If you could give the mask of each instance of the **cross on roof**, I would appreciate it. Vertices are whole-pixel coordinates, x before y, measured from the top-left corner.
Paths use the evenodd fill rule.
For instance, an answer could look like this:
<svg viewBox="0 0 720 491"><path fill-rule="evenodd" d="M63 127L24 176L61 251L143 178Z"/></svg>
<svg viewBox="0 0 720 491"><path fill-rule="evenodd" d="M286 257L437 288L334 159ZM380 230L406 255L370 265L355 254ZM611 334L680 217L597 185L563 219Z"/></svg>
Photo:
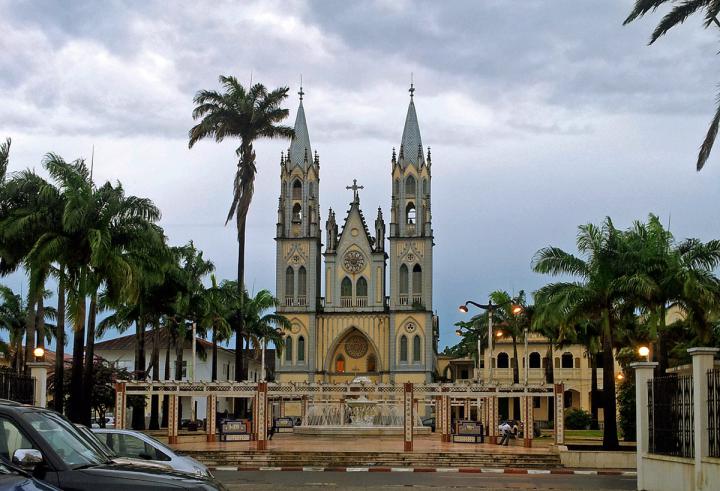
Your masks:
<svg viewBox="0 0 720 491"><path fill-rule="evenodd" d="M347 191L348 190L352 190L354 195L354 201L358 201L358 190L360 189L364 189L364 186L358 186L357 184L357 180L353 178L353 185L351 186L346 186Z"/></svg>

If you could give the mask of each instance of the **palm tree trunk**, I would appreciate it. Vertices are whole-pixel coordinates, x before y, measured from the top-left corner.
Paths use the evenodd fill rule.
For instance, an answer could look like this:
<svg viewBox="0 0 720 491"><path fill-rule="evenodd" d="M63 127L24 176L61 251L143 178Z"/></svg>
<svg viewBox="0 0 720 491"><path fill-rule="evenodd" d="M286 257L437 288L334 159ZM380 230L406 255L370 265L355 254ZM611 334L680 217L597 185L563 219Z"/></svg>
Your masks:
<svg viewBox="0 0 720 491"><path fill-rule="evenodd" d="M85 363L82 386L84 387L83 393L82 418L81 423L90 427L92 393L94 389L94 350L95 328L97 313L97 291L92 293L89 307L85 351Z"/></svg>
<svg viewBox="0 0 720 491"><path fill-rule="evenodd" d="M243 348L243 343L244 325L242 314L238 321L235 332L235 380L238 382L245 380L245 354ZM244 299L244 260L245 238L245 217L241 217L240 209L237 213L238 239L238 280L239 293ZM246 411L246 402L244 398L235 398L235 417L242 417Z"/></svg>
<svg viewBox="0 0 720 491"><path fill-rule="evenodd" d="M77 316L74 322L73 357L71 376L70 415L71 421L75 423L82 423L82 410L83 388L82 384L85 329L85 314L86 310L84 296L79 301Z"/></svg>
<svg viewBox="0 0 720 491"><path fill-rule="evenodd" d="M53 393L54 405L54 409L62 414L64 411L64 357L65 327L65 301L64 272L61 266L58 288L57 319L56 322L56 343L55 378L54 395Z"/></svg>
<svg viewBox="0 0 720 491"><path fill-rule="evenodd" d="M33 359L33 351L35 347L35 332L36 314L35 310L36 304L34 297L28 292L28 301L26 321L26 336L23 365L25 374L29 374L29 369L26 364Z"/></svg>
<svg viewBox="0 0 720 491"><path fill-rule="evenodd" d="M184 344L184 336L179 336L176 343L176 360L175 379L179 381L182 380L182 375ZM182 403L180 397L178 397L177 402L177 408L178 414L176 415L178 423L182 421Z"/></svg>
<svg viewBox="0 0 720 491"><path fill-rule="evenodd" d="M617 422L615 388L614 357L613 349L612 324L609 311L605 310L603 313L603 356L603 410L604 421L603 444L604 450L615 450L619 447L617 433Z"/></svg>
<svg viewBox="0 0 720 491"><path fill-rule="evenodd" d="M145 319L141 316L136 324L136 348L134 369L135 373L135 378L138 380L145 379L146 362L145 355ZM145 430L145 402L144 398L141 405L139 400L138 404L134 405L131 424L133 429L138 430Z"/></svg>
<svg viewBox="0 0 720 491"><path fill-rule="evenodd" d="M213 324L212 331L212 358L211 377L211 381L217 381L217 350L218 346L217 339L217 330L214 322Z"/></svg>
<svg viewBox="0 0 720 491"><path fill-rule="evenodd" d="M159 321L156 319L153 323L152 328L153 342L151 359L152 358L153 371L152 378L153 381L159 381L159 332ZM159 395L151 395L151 413L149 425L149 430L156 430L160 428L159 421Z"/></svg>
<svg viewBox="0 0 720 491"><path fill-rule="evenodd" d="M45 315L44 300L42 294L38 299L37 305L36 326L36 336L37 340L36 345L39 347L45 348Z"/></svg>
<svg viewBox="0 0 720 491"><path fill-rule="evenodd" d="M666 327L666 310L664 305L660 307L659 320L657 351L658 370L659 376L664 376L668 367L668 347Z"/></svg>
<svg viewBox="0 0 720 491"><path fill-rule="evenodd" d="M165 376L165 380L171 380L170 370L170 353L172 346L173 337L171 336L169 327L166 323L165 329L168 331L167 340L164 369ZM169 396L164 394L163 399L162 416L161 427L168 427L168 412Z"/></svg>
<svg viewBox="0 0 720 491"><path fill-rule="evenodd" d="M516 336L512 335L513 345L513 354L514 358L513 377L513 383L518 385L519 381L519 363L518 356L517 343ZM519 419L520 413L520 397L513 397L513 415L515 419Z"/></svg>

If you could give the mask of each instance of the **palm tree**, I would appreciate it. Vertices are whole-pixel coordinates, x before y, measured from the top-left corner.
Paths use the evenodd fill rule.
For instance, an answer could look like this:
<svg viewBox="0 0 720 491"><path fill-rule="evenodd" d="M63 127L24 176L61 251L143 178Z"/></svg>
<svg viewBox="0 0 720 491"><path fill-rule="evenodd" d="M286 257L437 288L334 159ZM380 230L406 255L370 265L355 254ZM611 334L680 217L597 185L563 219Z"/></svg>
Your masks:
<svg viewBox="0 0 720 491"><path fill-rule="evenodd" d="M291 322L284 316L275 311L279 303L269 290L263 290L259 291L253 298L245 291L243 292L242 315L248 338L248 346L254 346L256 352L265 347L268 341L275 345L280 353L283 345L283 330L291 329Z"/></svg>
<svg viewBox="0 0 720 491"><path fill-rule="evenodd" d="M548 247L538 251L533 260L533 271L554 275L569 275L577 277L578 281L566 281L549 284L539 289L535 295L536 301L556 311L567 325L574 325L587 320L596 321L601 325L603 356L604 425L603 445L605 449L618 449L615 388L614 357L614 334L620 313L619 308L628 293L628 287L620 284L619 279L623 277L626 265L624 261L622 235L608 217L600 227L590 224L580 226L576 246L585 259L566 252L556 247Z"/></svg>
<svg viewBox="0 0 720 491"><path fill-rule="evenodd" d="M652 44L674 27L683 23L687 18L696 13L703 13L705 28L712 26L720 27L718 16L720 12L720 2L713 0L688 0L674 4L672 8L662 19L653 32L648 44ZM698 171L702 169L708 159L716 138L720 124L720 97L718 97L718 103L714 117L711 122L699 152L696 166ZM676 2L674 0L636 0L634 8L622 24L625 25L649 13L653 12L663 4Z"/></svg>
<svg viewBox="0 0 720 491"><path fill-rule="evenodd" d="M219 341L228 340L231 334L230 325L227 320L228 304L229 298L227 290L218 285L215 275L211 274L211 287L203 290L201 294L202 306L202 311L199 323L203 328L212 330L212 342L211 381L217 381L217 350Z"/></svg>
<svg viewBox="0 0 720 491"><path fill-rule="evenodd" d="M278 124L288 116L289 111L281 106L288 93L288 88L284 87L268 92L264 85L258 83L247 89L233 76L220 76L219 80L224 89L222 93L212 90L200 90L194 98L193 119L201 121L189 130L189 148L199 141L206 138L214 138L216 142L221 142L227 137L240 138L240 145L236 151L238 162L233 187L233 198L225 223L236 217L238 248L237 279L241 292L244 288L244 259L246 218L253 195L256 170L254 142L262 138L289 138L294 135L291 127ZM242 347L243 325L239 324L236 330L236 381L242 381L245 376L245 367Z"/></svg>

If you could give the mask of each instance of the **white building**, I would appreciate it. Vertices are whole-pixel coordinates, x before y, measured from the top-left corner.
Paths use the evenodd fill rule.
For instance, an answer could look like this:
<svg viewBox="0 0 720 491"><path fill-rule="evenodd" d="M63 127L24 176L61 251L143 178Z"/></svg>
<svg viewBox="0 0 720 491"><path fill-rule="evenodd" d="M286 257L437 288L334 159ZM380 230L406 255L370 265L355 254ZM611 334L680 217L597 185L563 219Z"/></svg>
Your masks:
<svg viewBox="0 0 720 491"><path fill-rule="evenodd" d="M182 380L193 381L211 381L212 365L212 343L198 336L196 343L195 374L193 370L192 343L190 339L185 339L182 362ZM135 368L136 342L135 333L95 343L95 355L104 359L118 367L133 372ZM159 334L159 380L166 380L165 367L167 358L169 361L170 371L168 379L175 380L177 361L176 349L170 340L166 329L160 329ZM235 351L218 345L217 381L235 380ZM206 418L206 398L180 397L181 419L195 419L202 420ZM248 380L257 381L261 379L261 355L251 350L246 358L248 362ZM153 336L152 331L145 331L145 350L146 370L148 378L152 377L153 368L152 364ZM266 353L266 378L271 379L274 372L274 350L268 349ZM232 402L230 398L218 398L217 412L232 411ZM150 404L146 406L146 418L149 418Z"/></svg>

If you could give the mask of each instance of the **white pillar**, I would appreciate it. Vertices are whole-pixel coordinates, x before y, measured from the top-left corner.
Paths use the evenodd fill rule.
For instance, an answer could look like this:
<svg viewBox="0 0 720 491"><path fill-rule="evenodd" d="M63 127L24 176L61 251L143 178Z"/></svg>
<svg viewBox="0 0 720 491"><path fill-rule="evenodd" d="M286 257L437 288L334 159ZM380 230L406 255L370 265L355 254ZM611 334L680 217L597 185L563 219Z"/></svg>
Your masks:
<svg viewBox="0 0 720 491"><path fill-rule="evenodd" d="M693 425L694 439L695 485L697 490L715 489L702 472L702 459L708 456L709 452L708 421L708 371L713 369L714 356L720 349L705 347L695 347L687 350L692 358L693 396L694 420Z"/></svg>
<svg viewBox="0 0 720 491"><path fill-rule="evenodd" d="M656 362L636 362L630 364L630 368L635 369L636 399L636 444L637 466L637 489L642 490L646 489L645 478L643 470L643 458L649 449L649 430L648 407L648 383L653 377L654 370L658 363Z"/></svg>
<svg viewBox="0 0 720 491"><path fill-rule="evenodd" d="M192 324L192 376L191 381L196 381L196 371L196 324L194 321Z"/></svg>
<svg viewBox="0 0 720 491"><path fill-rule="evenodd" d="M47 375L48 369L51 365L46 362L28 362L27 365L30 369L31 376L34 380L34 405L39 407L46 408L47 406Z"/></svg>

